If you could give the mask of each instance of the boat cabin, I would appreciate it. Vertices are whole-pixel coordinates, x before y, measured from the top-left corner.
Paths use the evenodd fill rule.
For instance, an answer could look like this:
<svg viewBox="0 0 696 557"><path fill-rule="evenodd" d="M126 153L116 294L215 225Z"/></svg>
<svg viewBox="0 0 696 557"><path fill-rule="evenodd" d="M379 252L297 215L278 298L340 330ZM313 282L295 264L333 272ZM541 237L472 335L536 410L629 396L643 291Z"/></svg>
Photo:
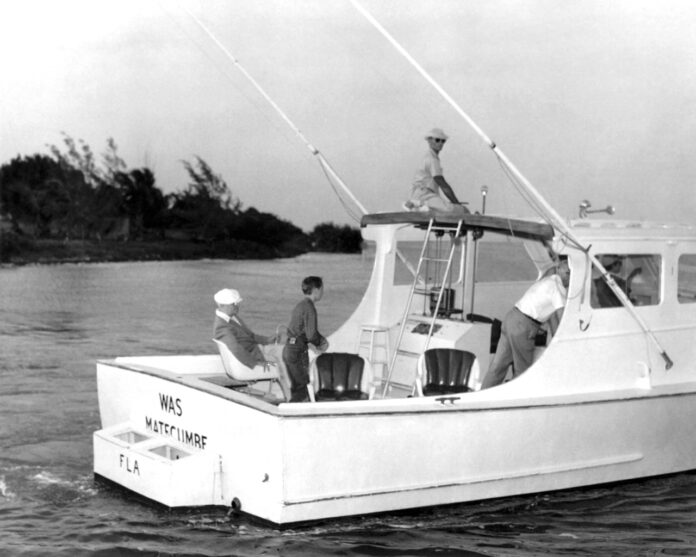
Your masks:
<svg viewBox="0 0 696 557"><path fill-rule="evenodd" d="M669 346L679 330L696 326L696 232L693 227L617 221L579 220L569 223L582 245L576 245L542 221L479 215L433 217L423 213L385 213L366 215L362 220L364 238L375 243L375 268L364 299L352 317L331 339L333 350L358 352L371 362L376 384L375 397L393 398L417 396L418 360L427 349L446 348L466 351L476 355L465 391L477 391L494 353L500 333L501 320L534 281L553 271L554 254L568 255L571 277L565 314L555 338L543 333L536 338L535 361L540 361L548 346L559 344L553 366L560 368L554 381L548 378L553 369L544 366L544 373L527 373L508 385L508 389L524 377L532 389L535 377L544 384L535 393L549 392L552 385L564 392L562 380L574 391L582 387L565 376L594 374L590 388L613 388L619 383L635 384L636 376L649 383L650 370L665 366L638 323L612 291L588 256L594 255L628 297L637 316ZM575 351L579 343L586 346L585 362L581 364ZM642 358L625 358L627 350L643 354ZM616 336L633 341L615 344ZM682 351L684 338L676 343Z"/></svg>

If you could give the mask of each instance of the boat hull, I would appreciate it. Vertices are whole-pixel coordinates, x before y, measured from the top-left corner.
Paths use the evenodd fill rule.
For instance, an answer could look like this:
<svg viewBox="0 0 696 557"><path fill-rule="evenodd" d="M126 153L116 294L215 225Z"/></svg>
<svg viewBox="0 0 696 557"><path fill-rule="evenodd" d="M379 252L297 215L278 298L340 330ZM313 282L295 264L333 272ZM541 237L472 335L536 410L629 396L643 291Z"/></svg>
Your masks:
<svg viewBox="0 0 696 557"><path fill-rule="evenodd" d="M231 505L270 522L281 524L453 503L578 487L696 469L696 439L689 426L696 418L696 393L683 389L636 389L613 394L499 401L472 392L447 401L437 397L392 400L271 405L202 380L200 375L149 371L130 366L99 363L98 377L103 430L94 437L128 427L145 435L144 447L166 440L174 449L190 452L189 469L178 463L165 462L175 486L187 485L188 497L168 500L165 485L152 487L163 472L139 466L142 477L134 484L132 468L141 451L136 443L108 453L95 440L95 472L168 506ZM133 449L128 472L119 454ZM137 485L151 486L146 494Z"/></svg>

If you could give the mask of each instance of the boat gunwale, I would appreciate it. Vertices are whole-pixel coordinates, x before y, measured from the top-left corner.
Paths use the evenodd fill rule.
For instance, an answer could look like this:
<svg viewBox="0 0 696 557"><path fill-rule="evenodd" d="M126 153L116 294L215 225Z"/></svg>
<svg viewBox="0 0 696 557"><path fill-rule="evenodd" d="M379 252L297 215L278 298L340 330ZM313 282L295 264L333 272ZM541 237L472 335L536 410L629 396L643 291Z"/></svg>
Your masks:
<svg viewBox="0 0 696 557"><path fill-rule="evenodd" d="M523 399L506 397L499 399L492 398L480 399L464 407L454 404L463 397L473 393L455 393L444 395L434 395L414 398L349 401L330 401L318 403L283 403L275 405L245 393L241 393L213 383L208 383L202 376L209 376L214 374L177 375L173 372L150 367L119 363L109 360L99 360L98 364L121 369L154 377L220 397L243 406L283 419L332 418L379 416L427 415L449 413L503 411L507 412L523 410L643 401L696 395L696 381L685 383L662 385L645 388L638 387L616 391L609 390L555 395ZM369 408L375 404L393 401L424 401L417 403L420 407L400 408ZM437 407L425 407L425 401L437 402ZM691 389L685 390L683 385L691 385Z"/></svg>

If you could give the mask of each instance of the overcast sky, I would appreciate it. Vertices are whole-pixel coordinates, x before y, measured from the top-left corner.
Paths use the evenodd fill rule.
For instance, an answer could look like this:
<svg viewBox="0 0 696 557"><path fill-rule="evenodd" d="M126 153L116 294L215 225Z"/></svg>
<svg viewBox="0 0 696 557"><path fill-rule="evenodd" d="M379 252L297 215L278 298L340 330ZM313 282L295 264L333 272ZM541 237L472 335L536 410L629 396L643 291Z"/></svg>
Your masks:
<svg viewBox="0 0 696 557"><path fill-rule="evenodd" d="M489 185L488 212L531 215L501 171L493 154L469 126L347 0L274 0L156 2L152 0L5 0L0 5L0 163L20 154L47 153L46 144L61 144L61 131L86 142L99 154L112 136L129 167L150 166L164 192L184 189L188 179L180 161L199 155L221 174L243 205L274 213L308 230L320 222L352 223L310 151L185 11L201 19L327 159L369 211L397 210L408 194L413 173L426 149L424 133L433 126L442 127L451 137L441 154L445 176L461 198L480 208L480 185ZM498 145L562 216L576 216L580 200L589 199L595 207L615 204L618 218L694 222L696 207L696 32L696 2L689 0L360 0Z"/></svg>

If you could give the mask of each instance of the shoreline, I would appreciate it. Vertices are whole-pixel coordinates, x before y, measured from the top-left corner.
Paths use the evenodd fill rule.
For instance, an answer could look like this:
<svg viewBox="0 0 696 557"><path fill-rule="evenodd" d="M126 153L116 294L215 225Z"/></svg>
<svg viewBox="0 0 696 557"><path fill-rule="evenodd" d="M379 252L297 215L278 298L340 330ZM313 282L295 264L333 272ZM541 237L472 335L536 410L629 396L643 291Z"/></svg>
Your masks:
<svg viewBox="0 0 696 557"><path fill-rule="evenodd" d="M48 265L67 263L84 263L166 261L212 259L252 259L259 260L295 257L310 251L291 244L275 247L242 240L231 240L220 242L202 242L175 240L142 241L90 240L46 240L34 240L32 245L13 253L7 254L0 253L0 266Z"/></svg>

